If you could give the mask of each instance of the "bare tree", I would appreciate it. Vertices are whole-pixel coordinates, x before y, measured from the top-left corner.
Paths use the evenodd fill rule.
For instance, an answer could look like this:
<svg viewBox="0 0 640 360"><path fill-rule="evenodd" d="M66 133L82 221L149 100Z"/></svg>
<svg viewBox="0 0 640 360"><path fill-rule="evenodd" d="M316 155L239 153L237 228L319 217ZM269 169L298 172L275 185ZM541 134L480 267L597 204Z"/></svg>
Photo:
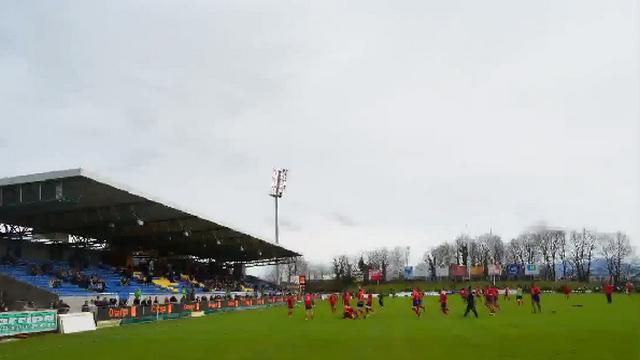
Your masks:
<svg viewBox="0 0 640 360"><path fill-rule="evenodd" d="M394 278L400 277L403 271L405 265L406 257L406 248L398 246L391 250L389 258L389 267L391 271L391 277Z"/></svg>
<svg viewBox="0 0 640 360"><path fill-rule="evenodd" d="M434 252L435 249L431 249L430 251L424 253L423 256L423 263L427 266L429 273L428 278L432 279L432 280L436 278L436 256L437 256Z"/></svg>
<svg viewBox="0 0 640 360"><path fill-rule="evenodd" d="M564 242L564 231L553 230L549 229L540 229L535 234L542 257L546 265L548 278L555 281L556 275L555 266L559 245Z"/></svg>
<svg viewBox="0 0 640 360"><path fill-rule="evenodd" d="M295 281L294 278L300 275L304 275L308 276L308 265L306 261L303 257L296 257L293 261L289 263L284 266L285 269L284 274L286 277L286 282L290 282Z"/></svg>
<svg viewBox="0 0 640 360"><path fill-rule="evenodd" d="M423 260L428 266L431 278L435 280L436 274L436 267L447 267L451 264L455 264L457 261L457 253L456 246L445 242L431 249L423 255Z"/></svg>
<svg viewBox="0 0 640 360"><path fill-rule="evenodd" d="M468 235L459 235L455 240L456 252L456 263L459 265L463 265L467 266L470 261L469 256L469 243L472 241Z"/></svg>
<svg viewBox="0 0 640 360"><path fill-rule="evenodd" d="M366 258L366 262L370 269L380 270L382 273L382 279L387 279L387 272L390 265L390 254L388 248L380 248L378 249L372 250L365 253Z"/></svg>
<svg viewBox="0 0 640 360"><path fill-rule="evenodd" d="M557 249L557 254L560 260L560 263L562 267L562 279L566 279L569 272L568 265L569 264L567 252L567 243L566 234L563 230L562 232L558 234L556 247Z"/></svg>
<svg viewBox="0 0 640 360"><path fill-rule="evenodd" d="M389 252L387 248L378 249L379 255L380 268L382 272L382 279L387 279L387 273L390 263L390 256Z"/></svg>
<svg viewBox="0 0 640 360"><path fill-rule="evenodd" d="M595 232L584 229L580 232L572 231L570 236L571 250L570 248L571 258L578 280L583 281L588 281L591 273L591 264L594 252L597 242L597 235Z"/></svg>
<svg viewBox="0 0 640 360"><path fill-rule="evenodd" d="M517 264L524 267L524 249L522 245L522 241L518 239L513 239L509 241L506 250L506 259L508 263Z"/></svg>
<svg viewBox="0 0 640 360"><path fill-rule="evenodd" d="M490 234L486 239L486 245L488 249L489 259L490 262L496 264L504 264L505 258L505 246L500 236Z"/></svg>
<svg viewBox="0 0 640 360"><path fill-rule="evenodd" d="M607 263L607 268L609 273L613 278L614 283L617 283L621 278L623 271L623 261L632 254L632 248L628 236L620 231L614 234L600 234L599 238L600 250Z"/></svg>
<svg viewBox="0 0 640 360"><path fill-rule="evenodd" d="M340 261L339 257L334 257L332 261L332 269L336 280L341 280L343 276L344 272L344 270Z"/></svg>

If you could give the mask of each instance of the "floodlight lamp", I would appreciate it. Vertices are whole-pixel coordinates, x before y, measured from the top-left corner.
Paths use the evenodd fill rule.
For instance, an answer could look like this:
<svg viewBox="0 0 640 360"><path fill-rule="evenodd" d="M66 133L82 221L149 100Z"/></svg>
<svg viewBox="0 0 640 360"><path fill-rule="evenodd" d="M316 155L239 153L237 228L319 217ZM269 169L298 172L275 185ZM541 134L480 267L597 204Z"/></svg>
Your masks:
<svg viewBox="0 0 640 360"><path fill-rule="evenodd" d="M286 169L279 169L277 168L273 170L272 177L272 187L271 196L276 197L282 197L284 191L286 187L287 176L288 170Z"/></svg>

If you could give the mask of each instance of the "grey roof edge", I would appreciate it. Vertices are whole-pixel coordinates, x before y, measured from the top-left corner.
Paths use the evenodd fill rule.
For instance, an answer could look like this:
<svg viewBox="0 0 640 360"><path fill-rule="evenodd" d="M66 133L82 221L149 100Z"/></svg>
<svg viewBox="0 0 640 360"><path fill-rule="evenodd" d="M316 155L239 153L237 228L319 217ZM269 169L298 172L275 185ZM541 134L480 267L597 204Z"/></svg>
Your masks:
<svg viewBox="0 0 640 360"><path fill-rule="evenodd" d="M107 185L112 187L163 205L188 214L195 216L203 220L212 222L219 225L230 229L236 232L264 242L272 246L278 247L286 251L292 252L301 255L300 251L284 247L280 245L251 234L238 230L236 226L211 219L196 211L179 206L170 201L166 201L131 188L124 184L114 181L103 176L83 168L71 169L52 171L9 177L0 178L0 186L16 185L17 184L44 181L81 176Z"/></svg>
<svg viewBox="0 0 640 360"><path fill-rule="evenodd" d="M0 186L7 186L19 184L24 183L36 182L64 178L72 177L81 175L83 171L81 168L76 168L74 169L70 169L54 171L36 173L11 177L6 177L0 178Z"/></svg>

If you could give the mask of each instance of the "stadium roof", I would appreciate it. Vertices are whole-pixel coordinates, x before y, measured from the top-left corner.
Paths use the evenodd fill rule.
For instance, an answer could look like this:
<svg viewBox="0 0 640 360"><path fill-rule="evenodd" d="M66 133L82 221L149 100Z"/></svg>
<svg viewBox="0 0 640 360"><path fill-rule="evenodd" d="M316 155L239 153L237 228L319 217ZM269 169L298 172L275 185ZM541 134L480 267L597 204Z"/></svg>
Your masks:
<svg viewBox="0 0 640 360"><path fill-rule="evenodd" d="M163 256L192 256L202 259L213 259L219 262L240 262L250 265L265 264L285 261L300 254L184 210L109 181L81 169L72 169L5 178L0 179L0 223L32 228L33 233L44 234L64 233L80 237L93 246L131 251L140 250L157 250Z"/></svg>

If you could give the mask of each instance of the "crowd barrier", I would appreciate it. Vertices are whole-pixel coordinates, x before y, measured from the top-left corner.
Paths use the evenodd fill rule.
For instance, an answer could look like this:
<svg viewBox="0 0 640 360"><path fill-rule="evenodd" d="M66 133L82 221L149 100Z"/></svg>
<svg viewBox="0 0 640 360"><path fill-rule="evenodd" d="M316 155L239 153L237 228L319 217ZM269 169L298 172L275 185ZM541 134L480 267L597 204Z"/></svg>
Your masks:
<svg viewBox="0 0 640 360"><path fill-rule="evenodd" d="M147 306L99 307L94 319L94 313L78 313L58 315L56 310L29 311L0 313L0 338L10 336L33 333L59 331L64 334L94 330L102 324L114 326L130 323L187 317L195 313L199 315L220 312L264 307L281 304L286 300L281 296L270 296L272 297L232 299L228 300L219 299L208 301L162 304Z"/></svg>
<svg viewBox="0 0 640 360"><path fill-rule="evenodd" d="M161 304L157 304L150 306L118 306L102 307L98 308L96 315L96 321L102 321L121 320L125 323L136 322L135 320L142 320L146 319L150 320L157 319L177 318L185 316L189 316L193 312L200 312L209 313L219 311L224 311L257 307L276 304L284 302L284 298L280 296L276 297L249 298L241 299L228 299L230 300L219 299L208 301Z"/></svg>

